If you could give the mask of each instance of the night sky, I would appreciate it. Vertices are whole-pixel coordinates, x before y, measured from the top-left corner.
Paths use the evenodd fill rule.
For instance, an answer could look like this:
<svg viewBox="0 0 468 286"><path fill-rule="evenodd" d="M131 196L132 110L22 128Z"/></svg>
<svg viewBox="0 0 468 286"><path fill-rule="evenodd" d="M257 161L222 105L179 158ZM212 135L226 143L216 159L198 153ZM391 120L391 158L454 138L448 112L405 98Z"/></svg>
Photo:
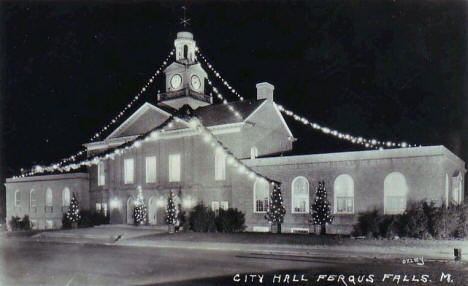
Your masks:
<svg viewBox="0 0 468 286"><path fill-rule="evenodd" d="M463 131L468 122L465 118L467 82L467 42L466 19L467 4L463 2L369 1L249 1L201 2L186 2L189 27L201 51L228 82L247 99L256 97L255 83L266 81L275 85L275 101L309 119L343 132L366 137L428 145L445 145L464 160L468 159L468 133ZM179 23L184 2L171 1L123 3L106 1L101 3L2 2L0 27L1 53L0 111L1 115L1 179L18 174L20 168L29 168L36 164L48 164L79 151L83 144L113 118L132 98L159 66L172 48L177 31L184 30ZM323 135L286 118L297 140L294 154L305 154L357 150L365 148ZM135 109L146 101L155 104L157 90L164 90L163 75L138 102ZM236 99L209 73L216 86L231 100Z"/></svg>

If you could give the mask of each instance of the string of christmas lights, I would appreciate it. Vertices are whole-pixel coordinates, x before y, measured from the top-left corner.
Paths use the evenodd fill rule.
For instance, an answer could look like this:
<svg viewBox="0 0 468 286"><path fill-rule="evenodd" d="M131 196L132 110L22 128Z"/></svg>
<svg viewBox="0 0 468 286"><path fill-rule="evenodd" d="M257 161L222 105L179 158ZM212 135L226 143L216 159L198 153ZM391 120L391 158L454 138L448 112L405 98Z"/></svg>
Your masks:
<svg viewBox="0 0 468 286"><path fill-rule="evenodd" d="M27 174L23 174L18 177L23 177L30 176L47 172L68 172L79 168L83 166L90 166L99 164L101 161L111 159L111 160L115 159L115 156L120 156L129 150L141 147L142 143L149 140L159 140L168 131L166 127L169 129L173 127L175 122L183 122L188 123L189 126L199 131L205 143L210 144L211 147L216 150L222 150L228 164L238 168L239 172L246 175L251 179L255 180L259 179L272 184L273 185L280 185L280 183L258 173L251 168L247 166L230 152L216 137L214 134L201 124L200 120L194 117L188 122L185 120L173 115L162 124L143 134L119 146L110 149L100 154L95 155L91 158L83 160L79 162L75 162L62 166L56 164L44 167L44 166L37 166Z"/></svg>
<svg viewBox="0 0 468 286"><path fill-rule="evenodd" d="M131 101L112 119L108 124L101 128L101 130L95 133L89 140L93 141L101 136L101 134L117 122L125 113L139 98L151 85L154 81L157 76L163 72L163 68L166 66L169 61L171 56L174 54L175 50L176 49L172 49L168 55L160 66L156 71L147 81L144 85L137 93Z"/></svg>
<svg viewBox="0 0 468 286"><path fill-rule="evenodd" d="M227 105L229 110L237 117L241 117L241 114L231 105L229 103L225 98L218 90L217 88L213 86L212 82L208 79L207 81L209 85L216 94L219 99L223 101L221 102L225 105ZM212 96L212 93L209 94Z"/></svg>
<svg viewBox="0 0 468 286"><path fill-rule="evenodd" d="M321 131L324 134L333 136L339 139L346 140L352 143L361 145L367 148L375 149L392 148L397 147L402 148L417 147L421 145L411 144L404 142L399 142L387 141L375 139L367 139L360 136L355 136L338 131L333 129L329 127L319 125L318 123L312 122L305 118L300 116L289 110L286 110L282 105L276 104L279 110L283 113L293 118L297 121L303 123L304 125L312 127L315 130ZM214 74L228 89L242 101L244 98L221 76L219 72L215 70L213 66L200 51L201 50L197 49L197 54ZM212 84L208 82L210 85Z"/></svg>
<svg viewBox="0 0 468 286"><path fill-rule="evenodd" d="M215 70L213 65L210 63L208 61L205 56L201 53L198 47L196 49L196 52L200 58L201 58L208 68L210 70L213 72L216 78L220 79L224 86L240 99L242 101L245 99L221 76L219 72Z"/></svg>
<svg viewBox="0 0 468 286"><path fill-rule="evenodd" d="M93 141L101 136L102 133L107 130L113 125L118 122L119 119L124 115L127 110L133 106L133 105L148 88L154 82L155 78L163 72L163 68L166 66L169 61L171 56L174 55L175 49L172 49L168 55L160 66L153 75L149 78L147 82L134 97L108 124L101 128L101 130L94 134L94 136L89 141ZM52 171L58 170L61 165L71 162L74 162L78 158L86 154L86 148L66 158L61 159L59 162L51 164L50 167L54 170ZM39 170L44 169L51 169L48 167L35 166L35 169ZM30 172L25 175L29 175L32 173Z"/></svg>

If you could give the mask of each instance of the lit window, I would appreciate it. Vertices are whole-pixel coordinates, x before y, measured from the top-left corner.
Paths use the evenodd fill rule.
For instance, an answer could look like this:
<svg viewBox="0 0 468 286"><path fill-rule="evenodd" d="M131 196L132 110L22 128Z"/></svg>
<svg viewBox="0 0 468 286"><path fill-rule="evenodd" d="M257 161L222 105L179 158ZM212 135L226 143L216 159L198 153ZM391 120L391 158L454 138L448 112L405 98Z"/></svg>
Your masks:
<svg viewBox="0 0 468 286"><path fill-rule="evenodd" d="M97 213L101 212L101 203L96 203L96 212L99 212Z"/></svg>
<svg viewBox="0 0 468 286"><path fill-rule="evenodd" d="M292 183L292 213L307 213L309 208L309 184L308 180L304 177L303 176L299 176L294 179Z"/></svg>
<svg viewBox="0 0 468 286"><path fill-rule="evenodd" d="M181 167L181 159L180 154L173 154L169 155L169 182L178 182L180 181Z"/></svg>
<svg viewBox="0 0 468 286"><path fill-rule="evenodd" d="M33 188L30 192L30 207L31 209L36 207L37 206L36 193L36 192Z"/></svg>
<svg viewBox="0 0 468 286"><path fill-rule="evenodd" d="M62 193L62 206L64 207L68 207L70 204L70 191L68 187L64 188L64 189Z"/></svg>
<svg viewBox="0 0 468 286"><path fill-rule="evenodd" d="M334 186L334 212L339 214L340 213L350 214L354 213L354 182L351 176L346 174L342 174L335 179Z"/></svg>
<svg viewBox="0 0 468 286"><path fill-rule="evenodd" d="M53 221L51 220L46 220L46 229L53 229Z"/></svg>
<svg viewBox="0 0 468 286"><path fill-rule="evenodd" d="M156 157L154 156L150 156L145 158L145 169L146 177L145 175L146 181L146 183L155 183L157 178L156 176L157 172L156 165Z"/></svg>
<svg viewBox="0 0 468 286"><path fill-rule="evenodd" d="M15 192L15 206L20 206L21 199L20 192L21 191L17 190Z"/></svg>
<svg viewBox="0 0 468 286"><path fill-rule="evenodd" d="M455 204L459 204L463 201L462 199L463 191L463 187L462 182L463 184L463 179L461 173L459 172L458 171L456 175L452 177L452 198Z"/></svg>
<svg viewBox="0 0 468 286"><path fill-rule="evenodd" d="M254 159L258 157L258 151L257 146L256 148L255 146L251 148L251 159Z"/></svg>
<svg viewBox="0 0 468 286"><path fill-rule="evenodd" d="M134 183L134 158L124 159L124 184L130 184Z"/></svg>
<svg viewBox="0 0 468 286"><path fill-rule="evenodd" d="M384 181L384 214L402 214L406 209L407 198L408 188L404 175L398 172L395 172L388 174Z"/></svg>
<svg viewBox="0 0 468 286"><path fill-rule="evenodd" d="M257 180L254 185L254 212L262 213L266 212L268 208L269 198L269 186L267 181L265 180Z"/></svg>
<svg viewBox="0 0 468 286"><path fill-rule="evenodd" d="M213 201L211 205L212 211L217 213L219 211L220 205L218 201Z"/></svg>
<svg viewBox="0 0 468 286"><path fill-rule="evenodd" d="M226 157L223 150L222 149L218 149L216 150L215 159L215 180L225 180L225 159Z"/></svg>
<svg viewBox="0 0 468 286"><path fill-rule="evenodd" d="M49 187L46 191L46 206L48 207L52 207L53 205L53 198L52 191Z"/></svg>
<svg viewBox="0 0 468 286"><path fill-rule="evenodd" d="M220 208L224 210L228 210L228 201L221 201L220 204Z"/></svg>
<svg viewBox="0 0 468 286"><path fill-rule="evenodd" d="M97 167L98 173L98 186L104 186L105 184L105 163L102 161L101 160L98 164L98 169Z"/></svg>
<svg viewBox="0 0 468 286"><path fill-rule="evenodd" d="M102 210L105 216L107 216L107 212L108 208L107 207L107 203L102 203Z"/></svg>

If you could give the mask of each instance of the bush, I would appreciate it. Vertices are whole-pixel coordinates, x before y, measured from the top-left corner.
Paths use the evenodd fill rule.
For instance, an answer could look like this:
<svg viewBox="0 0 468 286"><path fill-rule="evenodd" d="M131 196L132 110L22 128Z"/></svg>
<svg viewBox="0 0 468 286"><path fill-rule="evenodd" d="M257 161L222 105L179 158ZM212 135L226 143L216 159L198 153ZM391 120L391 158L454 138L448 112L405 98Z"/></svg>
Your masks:
<svg viewBox="0 0 468 286"><path fill-rule="evenodd" d="M93 224L94 225L109 224L110 220L109 216L106 216L102 209L100 212L95 212L91 214L91 220Z"/></svg>
<svg viewBox="0 0 468 286"><path fill-rule="evenodd" d="M70 220L68 218L66 213L65 212L62 216L62 228L65 229L70 229L72 228L72 224Z"/></svg>
<svg viewBox="0 0 468 286"><path fill-rule="evenodd" d="M218 232L224 232L228 233L237 232L242 232L247 227L244 225L245 221L245 215L241 212L236 209L228 208L230 209L226 210L220 209L218 215L215 219L216 227Z"/></svg>
<svg viewBox="0 0 468 286"><path fill-rule="evenodd" d="M406 212L401 215L382 215L376 210L360 214L357 224L354 226L353 235L360 236L393 238L397 235L404 237L409 237L425 239L458 238L466 237L468 233L467 208L463 205L458 205L450 204L447 208L444 204L441 206L436 206L434 202L419 201L410 203Z"/></svg>
<svg viewBox="0 0 468 286"><path fill-rule="evenodd" d="M209 210L202 202L193 208L189 215L189 221L190 229L196 232L214 232L216 229L215 219L215 215L213 211Z"/></svg>
<svg viewBox="0 0 468 286"><path fill-rule="evenodd" d="M10 228L12 231L25 230L31 230L31 223L28 215L25 215L22 220L20 217L14 216L12 216L9 222Z"/></svg>
<svg viewBox="0 0 468 286"><path fill-rule="evenodd" d="M177 215L177 218L178 224L176 227L176 231L180 230L181 227L183 231L187 231L190 228L189 223L187 219L186 212L182 210L181 209ZM179 208L180 210L180 205Z"/></svg>

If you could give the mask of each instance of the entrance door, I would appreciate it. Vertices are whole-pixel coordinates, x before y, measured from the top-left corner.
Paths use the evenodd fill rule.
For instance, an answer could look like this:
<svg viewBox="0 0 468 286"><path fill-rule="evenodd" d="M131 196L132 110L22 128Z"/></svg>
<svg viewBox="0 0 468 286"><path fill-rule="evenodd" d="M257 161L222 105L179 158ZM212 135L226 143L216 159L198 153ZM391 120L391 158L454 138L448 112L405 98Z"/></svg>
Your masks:
<svg viewBox="0 0 468 286"><path fill-rule="evenodd" d="M129 197L128 201L127 199L127 224L134 224L133 214L134 208L134 201L132 197Z"/></svg>
<svg viewBox="0 0 468 286"><path fill-rule="evenodd" d="M148 205L148 221L150 225L156 225L157 223L157 201L156 197L152 196L153 197L150 197Z"/></svg>

